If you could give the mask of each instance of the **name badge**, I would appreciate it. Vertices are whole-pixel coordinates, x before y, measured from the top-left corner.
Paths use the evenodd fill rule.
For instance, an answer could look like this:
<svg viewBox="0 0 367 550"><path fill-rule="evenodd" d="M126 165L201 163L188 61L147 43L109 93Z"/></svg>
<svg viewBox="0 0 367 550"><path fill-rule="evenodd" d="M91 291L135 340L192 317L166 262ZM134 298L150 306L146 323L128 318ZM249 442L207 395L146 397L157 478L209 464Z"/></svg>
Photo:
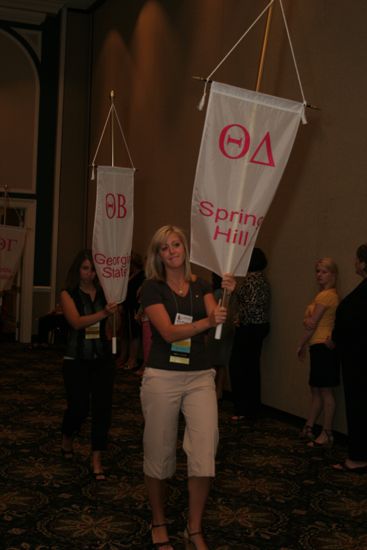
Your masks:
<svg viewBox="0 0 367 550"><path fill-rule="evenodd" d="M98 322L94 324L87 327L86 326L85 333L85 338L86 340L99 339L100 337L100 335L99 322Z"/></svg>
<svg viewBox="0 0 367 550"><path fill-rule="evenodd" d="M169 361L171 363L186 365L190 364L191 338L187 338L172 343ZM187 324L192 322L192 316L179 313L177 313L175 320L175 325Z"/></svg>

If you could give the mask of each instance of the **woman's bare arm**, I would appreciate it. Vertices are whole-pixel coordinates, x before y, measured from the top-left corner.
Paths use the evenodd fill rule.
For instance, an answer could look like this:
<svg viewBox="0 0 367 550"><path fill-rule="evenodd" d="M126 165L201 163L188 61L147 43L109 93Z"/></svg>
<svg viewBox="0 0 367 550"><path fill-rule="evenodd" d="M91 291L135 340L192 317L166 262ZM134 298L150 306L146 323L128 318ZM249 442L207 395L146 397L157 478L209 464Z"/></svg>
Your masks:
<svg viewBox="0 0 367 550"><path fill-rule="evenodd" d="M61 306L65 317L67 321L73 329L79 330L85 328L106 318L113 314L117 309L117 305L114 303L106 304L105 308L102 310L92 314L81 316L77 309L74 300L66 290L61 292L60 299Z"/></svg>
<svg viewBox="0 0 367 550"><path fill-rule="evenodd" d="M299 345L297 349L297 354L300 359L304 359L307 344L315 331L320 320L327 308L327 307L321 304L316 304L312 315L305 320L304 323L305 330L301 338Z"/></svg>

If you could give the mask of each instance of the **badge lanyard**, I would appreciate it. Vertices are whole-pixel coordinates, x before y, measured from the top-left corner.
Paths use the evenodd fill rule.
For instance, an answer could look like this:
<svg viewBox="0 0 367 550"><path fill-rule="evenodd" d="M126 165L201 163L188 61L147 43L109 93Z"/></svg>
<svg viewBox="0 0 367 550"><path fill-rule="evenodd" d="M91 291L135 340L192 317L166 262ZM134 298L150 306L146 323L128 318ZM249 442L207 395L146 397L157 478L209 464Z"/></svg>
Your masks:
<svg viewBox="0 0 367 550"><path fill-rule="evenodd" d="M184 365L190 365L191 338L187 338L172 343L170 353L169 362ZM191 323L193 319L193 311L192 294L191 287L189 284L190 304L190 315L179 313L178 308L178 303L174 292L170 288L176 307L176 313L174 325L178 325Z"/></svg>

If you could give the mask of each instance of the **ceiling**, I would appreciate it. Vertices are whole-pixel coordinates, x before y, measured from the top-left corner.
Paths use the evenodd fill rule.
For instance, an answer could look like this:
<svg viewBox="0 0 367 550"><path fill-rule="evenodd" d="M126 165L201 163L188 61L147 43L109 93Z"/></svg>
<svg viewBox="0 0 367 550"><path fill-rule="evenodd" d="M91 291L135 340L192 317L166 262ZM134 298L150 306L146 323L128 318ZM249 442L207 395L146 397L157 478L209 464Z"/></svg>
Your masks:
<svg viewBox="0 0 367 550"><path fill-rule="evenodd" d="M86 10L94 4L96 0L0 0L0 20L39 24L45 19L46 15L56 15L63 7L84 10Z"/></svg>

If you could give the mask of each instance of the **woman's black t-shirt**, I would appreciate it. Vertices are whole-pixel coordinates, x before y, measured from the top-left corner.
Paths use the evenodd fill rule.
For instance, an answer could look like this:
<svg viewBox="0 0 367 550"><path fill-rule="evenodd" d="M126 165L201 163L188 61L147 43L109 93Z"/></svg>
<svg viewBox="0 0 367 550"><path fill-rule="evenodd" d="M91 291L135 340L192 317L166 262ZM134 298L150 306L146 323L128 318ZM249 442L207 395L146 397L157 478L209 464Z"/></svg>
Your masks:
<svg viewBox="0 0 367 550"><path fill-rule="evenodd" d="M172 291L166 283L159 281L151 280L146 280L143 285L141 293L141 302L143 308L156 304L162 304L167 311L172 323L175 323L176 313L191 316L193 322L203 318L207 317L204 300L204 296L212 292L210 284L202 279L199 278L189 283L189 290L186 296L181 296ZM147 364L148 367L166 370L184 371L203 370L211 368L206 346L206 333L201 333L192 337L191 342L188 364L181 364L170 361L172 354L172 344L165 341L152 324L152 341L151 348Z"/></svg>

